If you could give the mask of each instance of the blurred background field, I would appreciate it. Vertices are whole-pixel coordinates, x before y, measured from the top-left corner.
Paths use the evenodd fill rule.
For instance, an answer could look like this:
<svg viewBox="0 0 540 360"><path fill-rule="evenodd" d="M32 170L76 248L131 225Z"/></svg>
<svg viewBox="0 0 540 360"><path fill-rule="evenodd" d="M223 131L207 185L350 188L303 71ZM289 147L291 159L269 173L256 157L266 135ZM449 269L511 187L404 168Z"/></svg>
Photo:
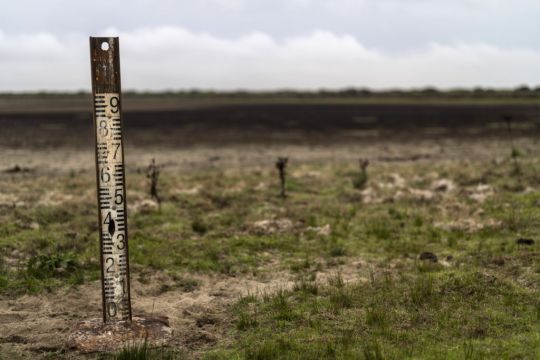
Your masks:
<svg viewBox="0 0 540 360"><path fill-rule="evenodd" d="M91 358L133 356L138 350L151 358L263 359L290 358L384 359L389 358L534 358L538 353L539 288L540 260L538 256L539 180L538 116L534 98L479 99L420 98L411 94L394 103L393 97L368 99L361 96L281 95L181 94L143 95L126 93L125 134L134 313L155 313L168 315L176 336L166 349L124 349L124 353L83 356L65 348L65 337L76 322L100 314L99 272L92 120L86 105L90 95L2 95L0 146L0 320L0 341L4 357ZM158 187L161 204L150 196L147 169L153 158L161 169ZM280 198L279 177L274 163L281 155L289 158L286 174L286 198ZM358 163L368 160L364 172Z"/></svg>

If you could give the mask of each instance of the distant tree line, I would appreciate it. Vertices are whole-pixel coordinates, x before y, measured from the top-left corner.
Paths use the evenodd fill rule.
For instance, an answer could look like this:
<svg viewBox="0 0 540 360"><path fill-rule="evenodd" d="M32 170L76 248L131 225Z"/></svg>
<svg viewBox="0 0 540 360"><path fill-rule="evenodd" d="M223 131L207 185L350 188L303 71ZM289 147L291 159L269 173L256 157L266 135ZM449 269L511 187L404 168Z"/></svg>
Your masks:
<svg viewBox="0 0 540 360"><path fill-rule="evenodd" d="M540 97L540 86L533 88L526 86L521 86L514 89L495 89L478 87L473 89L460 89L442 90L432 87L417 89L404 90L400 89L384 90L372 90L364 88L350 88L334 90L328 90L324 89L311 91L291 90L267 91L249 91L245 90L233 91L207 91L199 90L156 92L137 92L129 91L125 92L126 95L143 96L161 96L201 97L256 98L358 98L417 98L470 99L479 99L486 98L490 99L521 98L535 98Z"/></svg>
<svg viewBox="0 0 540 360"><path fill-rule="evenodd" d="M273 98L277 99L292 98L304 99L315 98L351 98L368 99L372 98L383 99L391 99L395 98L406 99L517 99L540 98L540 86L532 88L527 86L521 86L514 89L498 89L477 87L472 89L458 89L442 90L432 87L416 89L408 89L372 90L364 88L348 88L333 90L324 89L311 91L297 90L255 91L242 90L234 91L190 90L168 91L138 91L128 90L123 92L124 96L135 97L170 97L193 98ZM81 91L68 93L64 92L42 91L38 92L12 93L5 92L0 94L1 98L19 97L52 98L71 96L76 97L90 97L90 92Z"/></svg>

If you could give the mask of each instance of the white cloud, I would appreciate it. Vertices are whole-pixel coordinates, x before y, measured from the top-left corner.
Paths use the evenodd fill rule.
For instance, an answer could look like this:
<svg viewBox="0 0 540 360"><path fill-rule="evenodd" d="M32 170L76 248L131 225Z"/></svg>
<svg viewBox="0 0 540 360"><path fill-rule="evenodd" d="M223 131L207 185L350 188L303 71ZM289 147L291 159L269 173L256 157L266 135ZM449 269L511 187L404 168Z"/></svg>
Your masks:
<svg viewBox="0 0 540 360"><path fill-rule="evenodd" d="M351 86L376 88L436 86L445 88L478 86L511 87L522 84L537 85L540 81L540 51L521 49L505 49L485 44L468 44L446 45L434 43L426 48L399 54L390 54L364 47L354 36L323 31L316 31L304 36L289 37L279 41L264 33L254 32L234 39L222 38L177 27L155 27L125 32L112 29L106 30L103 35L120 35L123 84L125 89L153 90L194 88L215 89L336 88ZM0 91L90 89L88 38L80 36L60 37L42 33L38 34L10 35L0 31Z"/></svg>

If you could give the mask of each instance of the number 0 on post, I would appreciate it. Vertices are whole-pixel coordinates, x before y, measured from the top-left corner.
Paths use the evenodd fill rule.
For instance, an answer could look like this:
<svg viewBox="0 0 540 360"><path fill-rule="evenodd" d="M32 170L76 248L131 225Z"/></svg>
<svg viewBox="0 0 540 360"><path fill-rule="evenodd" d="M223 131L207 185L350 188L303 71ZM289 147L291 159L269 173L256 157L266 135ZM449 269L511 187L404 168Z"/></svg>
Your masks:
<svg viewBox="0 0 540 360"><path fill-rule="evenodd" d="M96 155L96 166L100 240L100 252L103 306L103 318L106 323L125 321L131 321L130 280L129 273L127 220L123 142L121 110L121 94L119 42L118 38L90 37L92 83L94 106L94 116Z"/></svg>

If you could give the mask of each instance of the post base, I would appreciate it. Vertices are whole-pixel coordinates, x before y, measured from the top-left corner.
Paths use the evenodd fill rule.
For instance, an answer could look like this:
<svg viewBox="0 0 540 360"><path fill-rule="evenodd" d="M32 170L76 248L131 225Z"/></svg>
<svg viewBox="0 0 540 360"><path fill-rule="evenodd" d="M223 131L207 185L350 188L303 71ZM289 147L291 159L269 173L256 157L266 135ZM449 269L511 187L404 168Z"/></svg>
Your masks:
<svg viewBox="0 0 540 360"><path fill-rule="evenodd" d="M149 346L165 346L172 337L172 330L169 325L168 318L163 316L140 317L133 317L132 322L104 323L102 319L94 319L77 324L73 333L68 340L68 347L76 350L82 353L105 352L115 351L127 347L139 346L145 343Z"/></svg>

